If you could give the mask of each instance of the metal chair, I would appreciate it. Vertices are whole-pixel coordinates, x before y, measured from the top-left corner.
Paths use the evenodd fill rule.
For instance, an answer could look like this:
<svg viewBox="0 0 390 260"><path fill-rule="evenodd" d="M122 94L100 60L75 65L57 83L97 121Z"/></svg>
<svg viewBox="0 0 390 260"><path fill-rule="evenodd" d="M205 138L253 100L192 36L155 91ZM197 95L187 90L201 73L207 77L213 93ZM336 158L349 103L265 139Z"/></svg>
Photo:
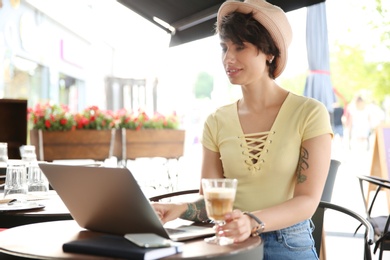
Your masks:
<svg viewBox="0 0 390 260"><path fill-rule="evenodd" d="M364 250L365 254L364 259L367 260L372 260L371 256L370 245L372 245L374 240L374 231L370 223L363 217L353 211L341 206L336 205L329 202L321 201L315 213L312 218L312 220L315 226L315 230L313 232L313 237L315 241L316 249L318 255L320 255L320 250L323 245L323 224L325 209L329 209L337 211L348 215L360 221L361 225L365 225L366 229L364 240ZM163 199L175 197L184 195L195 194L199 192L198 188L191 190L186 190L169 193L156 196L149 198L150 201L157 202Z"/></svg>
<svg viewBox="0 0 390 260"><path fill-rule="evenodd" d="M193 189L189 190L185 190L168 193L156 196L151 197L148 199L152 202L158 202L163 199L170 198L178 196L193 194L199 193L199 189Z"/></svg>
<svg viewBox="0 0 390 260"><path fill-rule="evenodd" d="M339 166L342 165L340 161L333 159L330 161L330 165L327 178L322 195L321 200L325 202L331 202L332 195L335 181ZM317 253L319 256L321 255L321 259L324 260L326 259L325 246L325 240L324 242L325 235L323 231L323 224L321 218L321 223L318 227L316 226L315 232L319 232L322 237L316 239L316 245L321 245L317 247ZM186 190L169 193L164 194L156 196L149 198L150 201L157 202L163 199L172 198L178 196L198 193L200 189L193 189L191 190ZM321 254L320 253L320 248L322 248ZM323 212L322 217L323 219Z"/></svg>
<svg viewBox="0 0 390 260"><path fill-rule="evenodd" d="M371 225L365 218L353 211L349 209L329 202L321 201L315 213L312 218L315 228L313 232L313 237L315 242L317 254L320 255L321 245L322 245L323 233L322 234L325 209L331 209L350 216L360 222L366 229L364 239L364 260L371 260L371 252L370 247L374 242L374 231Z"/></svg>
<svg viewBox="0 0 390 260"><path fill-rule="evenodd" d="M327 179L325 184L321 199L322 201L331 202L333 191L335 181L339 166L341 165L341 162L337 160L333 159L332 159L330 163L330 167L328 173Z"/></svg>
<svg viewBox="0 0 390 260"><path fill-rule="evenodd" d="M360 175L362 176L358 176L361 192L365 208L366 217L372 226L375 232L375 240L374 255L379 248L379 255L378 259L381 260L383 256L383 251L390 251L390 234L389 230L390 222L390 215L380 215L376 216L372 214L373 209L375 205L376 200L380 191L386 191L387 188L390 192L390 181L380 178L372 176ZM370 201L370 188L365 191L364 187L364 183L374 186L375 191L374 195ZM361 227L359 226L356 231Z"/></svg>
<svg viewBox="0 0 390 260"><path fill-rule="evenodd" d="M325 201L330 202L332 195L333 188L337 172L339 167L341 163L339 161L331 159L330 167L328 175L324 189L321 200ZM189 190L185 190L168 193L156 196L150 197L149 200L153 202L157 202L161 200L162 199L174 197L184 195L199 193L199 189L193 189Z"/></svg>
<svg viewBox="0 0 390 260"><path fill-rule="evenodd" d="M321 201L330 202L332 197L334 185L339 166L341 165L341 162L337 160L333 159L330 161L330 165L327 178L326 181L323 191L321 199ZM319 256L322 260L326 260L326 251L325 238L325 234L322 230L321 249Z"/></svg>

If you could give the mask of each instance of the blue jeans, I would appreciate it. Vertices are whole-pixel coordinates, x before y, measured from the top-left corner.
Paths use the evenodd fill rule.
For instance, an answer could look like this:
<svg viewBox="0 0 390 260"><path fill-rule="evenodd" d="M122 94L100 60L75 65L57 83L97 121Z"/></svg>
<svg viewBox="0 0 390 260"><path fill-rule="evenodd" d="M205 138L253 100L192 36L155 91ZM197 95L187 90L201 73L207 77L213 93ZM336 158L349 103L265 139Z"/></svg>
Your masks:
<svg viewBox="0 0 390 260"><path fill-rule="evenodd" d="M311 220L306 220L287 228L281 230L263 233L260 235L264 242L264 256L263 260L289 260L287 259L295 260L299 259L310 260L318 260L318 258L314 244L314 240L312 234L313 228L314 230L314 225Z"/></svg>

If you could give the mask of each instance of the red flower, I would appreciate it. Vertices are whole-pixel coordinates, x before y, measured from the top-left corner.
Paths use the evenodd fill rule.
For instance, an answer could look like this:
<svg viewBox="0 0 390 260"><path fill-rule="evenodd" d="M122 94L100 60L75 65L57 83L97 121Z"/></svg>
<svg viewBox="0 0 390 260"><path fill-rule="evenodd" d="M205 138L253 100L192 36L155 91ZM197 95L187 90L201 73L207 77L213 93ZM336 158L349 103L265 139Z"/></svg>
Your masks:
<svg viewBox="0 0 390 260"><path fill-rule="evenodd" d="M68 121L66 121L68 120L64 118L60 120L60 124L62 125L66 125Z"/></svg>
<svg viewBox="0 0 390 260"><path fill-rule="evenodd" d="M46 128L50 128L51 125L50 120L45 120L45 124Z"/></svg>
<svg viewBox="0 0 390 260"><path fill-rule="evenodd" d="M89 120L88 119L84 117L81 117L75 121L77 121L77 127L78 129L82 129L85 126L89 124Z"/></svg>
<svg viewBox="0 0 390 260"><path fill-rule="evenodd" d="M128 111L124 108L115 113L109 110L105 111L100 109L96 106L90 106L82 112L73 114L69 111L69 107L65 105L51 105L49 102L44 104L38 104L33 108L28 108L28 119L32 124L33 129L40 129L48 131L83 129L95 129L100 130L116 128L137 129L135 130L148 129L162 129L166 128L170 129L174 129L178 127L178 121L176 117L176 112L169 116L165 116L159 113L155 113L154 117L149 117L147 113L140 108L136 114L132 111Z"/></svg>

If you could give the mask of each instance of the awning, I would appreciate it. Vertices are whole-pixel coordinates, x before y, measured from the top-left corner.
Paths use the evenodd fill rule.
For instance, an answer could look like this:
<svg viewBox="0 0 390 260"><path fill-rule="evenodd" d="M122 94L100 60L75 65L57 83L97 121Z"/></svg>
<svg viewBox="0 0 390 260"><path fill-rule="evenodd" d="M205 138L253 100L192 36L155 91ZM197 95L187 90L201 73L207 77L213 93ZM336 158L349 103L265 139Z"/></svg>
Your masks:
<svg viewBox="0 0 390 260"><path fill-rule="evenodd" d="M216 17L219 7L226 0L117 0L117 1L161 28L171 35L170 47L211 36L214 35L214 25L216 21ZM325 1L326 0L269 0L269 2L282 8L286 12L308 6Z"/></svg>

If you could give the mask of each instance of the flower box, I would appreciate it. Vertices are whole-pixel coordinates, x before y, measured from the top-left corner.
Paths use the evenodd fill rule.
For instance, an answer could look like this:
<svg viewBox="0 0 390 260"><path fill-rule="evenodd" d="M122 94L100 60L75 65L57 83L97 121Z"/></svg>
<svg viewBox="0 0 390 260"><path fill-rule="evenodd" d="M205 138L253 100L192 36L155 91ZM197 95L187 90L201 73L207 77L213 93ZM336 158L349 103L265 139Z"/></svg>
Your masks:
<svg viewBox="0 0 390 260"><path fill-rule="evenodd" d="M28 109L29 121L33 124L30 133L30 143L35 146L39 160L51 161L65 159L86 159L103 160L112 156L116 156L120 159L134 159L140 157L154 157L177 158L183 156L185 131L177 130L179 123L176 113L165 116L157 112L150 118L142 109L136 114L125 109L121 109L116 112L100 110L97 106L90 106L81 113L71 114L67 106L63 105L38 104L33 108Z"/></svg>
<svg viewBox="0 0 390 260"><path fill-rule="evenodd" d="M49 161L67 159L86 159L103 160L113 155L119 155L120 151L114 151L114 143L116 130L84 130L62 131L52 131L30 130L30 141L33 146L35 144L38 160L42 160Z"/></svg>
<svg viewBox="0 0 390 260"><path fill-rule="evenodd" d="M110 130L85 130L63 131L52 131L30 130L30 143L36 147L36 152L39 160L49 161L67 159L86 159L103 160L112 156L124 159L134 159L142 157L180 158L184 153L185 130L163 129L144 129L140 130L118 129Z"/></svg>
<svg viewBox="0 0 390 260"><path fill-rule="evenodd" d="M165 129L144 129L138 130L120 129L120 134L116 134L116 142L115 147L117 150L118 144L122 149L122 159L133 159L143 157L151 157L178 158L184 155L185 130Z"/></svg>

